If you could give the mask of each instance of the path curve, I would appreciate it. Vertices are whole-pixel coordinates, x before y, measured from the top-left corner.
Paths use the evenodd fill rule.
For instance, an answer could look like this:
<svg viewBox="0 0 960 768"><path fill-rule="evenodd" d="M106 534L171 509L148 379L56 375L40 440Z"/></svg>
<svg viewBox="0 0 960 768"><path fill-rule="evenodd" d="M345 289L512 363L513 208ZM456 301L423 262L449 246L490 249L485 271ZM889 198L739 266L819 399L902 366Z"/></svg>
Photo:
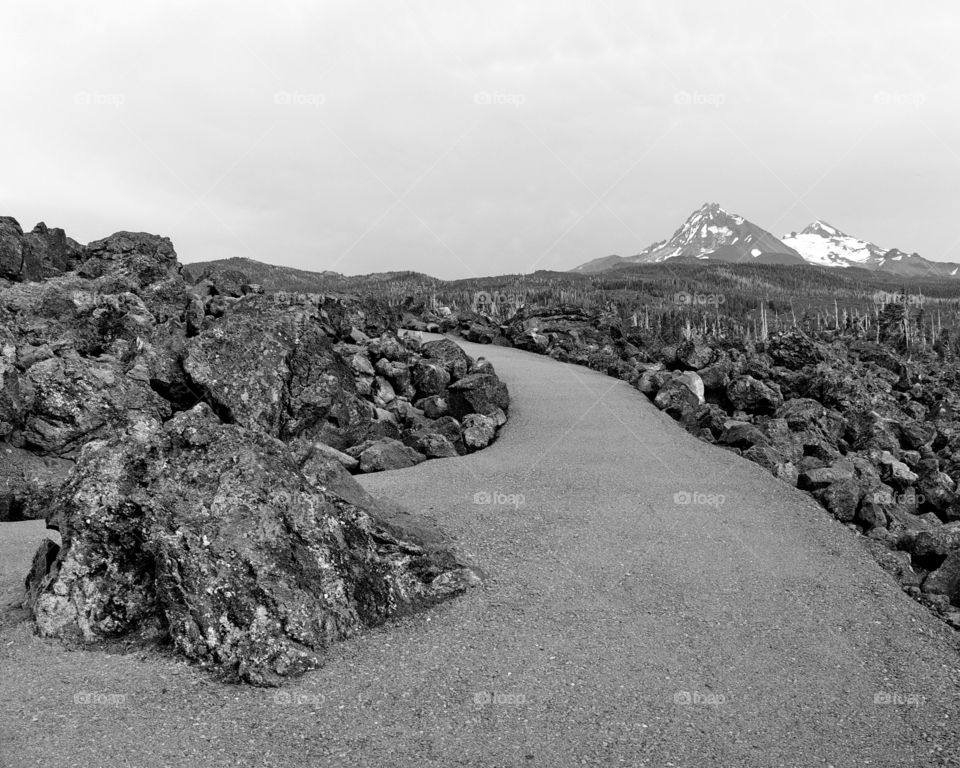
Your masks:
<svg viewBox="0 0 960 768"><path fill-rule="evenodd" d="M358 477L367 489L434 516L486 575L485 585L437 609L390 624L333 647L327 665L283 689L293 699L278 702L270 692L220 686L197 671L167 659L107 661L86 651L63 660L50 645L32 638L18 663L37 666L33 696L55 695L44 685L52 664L68 691L78 684L78 662L104 691L121 685L165 688L153 698L133 692L132 705L98 719L85 710L83 726L41 739L17 738L14 765L32 765L59 755L96 755L108 765L203 765L524 766L933 766L959 763L957 636L901 591L850 533L803 493L789 488L746 460L695 440L623 381L517 350L462 344L470 354L489 358L512 392L511 417L494 446L465 458L429 461L412 469ZM148 753L131 753L143 740L108 739L110 716L156 740ZM25 682L0 705L0 735L10 735L10 697L32 695Z"/></svg>

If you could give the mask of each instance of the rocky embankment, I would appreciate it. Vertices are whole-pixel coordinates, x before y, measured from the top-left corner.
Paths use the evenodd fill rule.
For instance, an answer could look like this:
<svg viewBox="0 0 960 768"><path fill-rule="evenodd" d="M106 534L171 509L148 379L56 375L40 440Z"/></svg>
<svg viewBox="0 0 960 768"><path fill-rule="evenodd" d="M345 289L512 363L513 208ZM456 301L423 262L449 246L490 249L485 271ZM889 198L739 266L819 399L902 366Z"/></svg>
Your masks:
<svg viewBox="0 0 960 768"><path fill-rule="evenodd" d="M0 219L0 519L45 518L63 542L45 541L27 579L27 606L42 634L90 643L117 638L169 642L181 654L254 683L269 684L320 663L326 644L391 616L457 594L477 578L450 554L447 541L426 523L364 493L350 475L411 466L428 459L458 456L488 446L507 417L508 392L489 363L471 358L454 343L397 336L398 316L384 305L351 297L307 294L265 294L238 273L210 274L190 285L168 238L124 231L84 246L41 224L27 234L9 217Z"/></svg>
<svg viewBox="0 0 960 768"><path fill-rule="evenodd" d="M689 339L677 344L659 344L613 318L574 307L523 310L506 325L469 312L453 319L430 317L430 322L458 326L463 337L471 341L509 345L589 367L630 382L694 435L752 460L788 484L809 492L826 510L860 534L881 565L899 581L903 589L960 629L960 499L955 478L960 478L960 390L960 368L932 354L905 357L872 340L843 337L814 339L797 331L757 344Z"/></svg>

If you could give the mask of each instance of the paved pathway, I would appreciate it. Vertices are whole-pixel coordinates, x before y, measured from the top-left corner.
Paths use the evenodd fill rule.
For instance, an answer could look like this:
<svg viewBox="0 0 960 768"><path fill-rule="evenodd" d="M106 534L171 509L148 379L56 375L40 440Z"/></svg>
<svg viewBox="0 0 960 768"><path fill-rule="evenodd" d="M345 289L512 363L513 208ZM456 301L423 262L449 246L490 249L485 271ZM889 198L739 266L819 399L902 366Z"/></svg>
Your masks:
<svg viewBox="0 0 960 768"><path fill-rule="evenodd" d="M960 766L958 659L955 635L902 593L849 532L806 497L744 460L691 438L622 381L518 351L464 344L470 353L488 357L512 390L512 418L493 447L467 458L431 461L412 469L361 477L367 489L433 515L488 576L485 586L456 601L336 645L326 666L285 689L282 694L219 685L202 673L168 659L65 652L18 629L0 633L0 765L169 765L542 766ZM78 705L71 699L78 690L127 694L123 706Z"/></svg>

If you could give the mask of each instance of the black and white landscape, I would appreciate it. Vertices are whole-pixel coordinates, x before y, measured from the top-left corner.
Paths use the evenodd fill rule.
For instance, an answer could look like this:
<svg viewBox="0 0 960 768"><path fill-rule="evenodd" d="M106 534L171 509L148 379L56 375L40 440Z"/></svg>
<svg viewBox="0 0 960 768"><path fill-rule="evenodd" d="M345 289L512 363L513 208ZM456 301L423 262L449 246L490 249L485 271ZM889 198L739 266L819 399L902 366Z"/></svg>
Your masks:
<svg viewBox="0 0 960 768"><path fill-rule="evenodd" d="M28 766L757 766L960 766L960 238L956 235L960 15L950 4L748 4L579 2L566 4L358 3L50 5L14 2L0 27L4 140L0 220L0 768Z"/></svg>

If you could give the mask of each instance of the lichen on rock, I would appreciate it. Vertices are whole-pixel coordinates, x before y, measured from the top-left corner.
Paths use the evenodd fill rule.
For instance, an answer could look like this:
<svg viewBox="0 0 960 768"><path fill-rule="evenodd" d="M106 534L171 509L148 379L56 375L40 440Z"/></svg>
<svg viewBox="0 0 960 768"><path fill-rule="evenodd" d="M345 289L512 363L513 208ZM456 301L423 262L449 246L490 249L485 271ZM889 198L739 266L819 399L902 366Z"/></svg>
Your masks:
<svg viewBox="0 0 960 768"><path fill-rule="evenodd" d="M252 684L272 685L322 663L326 646L386 619L444 599L476 582L478 578L435 542L425 542L377 518L329 488L309 483L282 442L260 431L220 422L209 407L203 403L164 422L148 419L110 439L86 444L76 467L54 504L61 523L62 549L28 577L28 594L41 635L89 643L116 637L169 640L176 651L201 664L227 671Z"/></svg>

